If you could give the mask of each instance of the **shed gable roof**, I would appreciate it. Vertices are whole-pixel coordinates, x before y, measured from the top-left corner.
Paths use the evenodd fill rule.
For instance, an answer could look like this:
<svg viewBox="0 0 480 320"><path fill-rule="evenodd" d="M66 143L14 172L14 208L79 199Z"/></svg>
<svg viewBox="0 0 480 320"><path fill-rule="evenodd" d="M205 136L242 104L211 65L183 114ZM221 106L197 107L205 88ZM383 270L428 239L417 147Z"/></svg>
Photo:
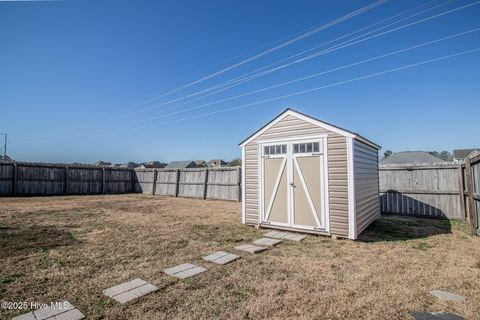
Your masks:
<svg viewBox="0 0 480 320"><path fill-rule="evenodd" d="M277 123L288 116L292 116L308 122L336 133L346 137L354 138L371 146L377 149L381 148L380 146L365 138L356 133L350 131L331 124L312 117L297 111L290 108L288 108L280 114L261 128L248 137L239 144L242 148L244 146L272 127Z"/></svg>

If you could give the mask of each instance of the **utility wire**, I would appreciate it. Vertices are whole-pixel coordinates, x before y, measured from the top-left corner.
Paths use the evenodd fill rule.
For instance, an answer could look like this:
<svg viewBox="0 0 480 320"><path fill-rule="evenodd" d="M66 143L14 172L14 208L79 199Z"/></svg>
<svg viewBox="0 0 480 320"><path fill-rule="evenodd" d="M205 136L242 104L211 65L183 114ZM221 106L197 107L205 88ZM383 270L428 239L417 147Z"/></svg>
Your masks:
<svg viewBox="0 0 480 320"><path fill-rule="evenodd" d="M299 33L294 34L293 38L281 44L253 56L233 65L188 84L171 91L134 105L126 109L131 109L148 103L175 92L199 83L205 80L224 73L232 69L257 59L270 53L278 50L319 32L351 18L359 14L363 13L389 1L390 0L380 0L327 23L322 24L313 28L307 29L308 31L299 35ZM129 115L149 110L151 108L143 109L120 113L111 117L95 121L85 124L71 127L63 131L68 132L106 122ZM21 138L14 142L19 142L38 138L38 136L33 137ZM51 133L49 134L42 135L42 137L56 135L56 133ZM283 39L272 42L275 43L282 41ZM169 103L178 101L176 99L169 102ZM292 36L284 38L285 39L292 37Z"/></svg>
<svg viewBox="0 0 480 320"><path fill-rule="evenodd" d="M480 3L478 0L477 2L434 15L399 27L394 28L378 34L344 45L322 51L318 54L310 55L308 58L309 59L315 58L321 55L341 49L349 46L355 44L375 38L379 36L383 35L423 22L460 10L475 4ZM106 131L112 129L128 125L150 121L154 119L162 118L165 116L185 112L190 110L193 108L188 108L178 112L170 113L166 115L161 115L117 125L91 131L93 133ZM297 63L303 62L307 60L306 58L302 58L288 64L275 68L275 71ZM207 106L216 103L220 103L217 101L212 103L201 106ZM229 98L225 100L221 100L221 102L232 100ZM238 96L232 98L236 98L240 96ZM459 36L463 34L459 34ZM199 107L195 107L195 109Z"/></svg>
<svg viewBox="0 0 480 320"><path fill-rule="evenodd" d="M226 90L235 87L244 83L285 68L297 63L303 62L324 54L361 42L371 39L370 38L352 43L353 40L367 36L367 35L403 21L452 2L455 0L450 0L446 2L408 16L397 21L371 31L328 48L313 55L300 59L294 61L265 71L260 71L269 67L290 59L301 55L350 35L362 31L380 23L390 20L395 17L417 9L437 0L435 0L421 5L368 26L357 30L347 35L345 35L291 56L271 64L230 80L224 83L218 84L186 96L181 97L168 101L130 112L127 114L133 114L148 111L186 99L207 92L211 92L204 95L182 103L174 105L172 108L167 108L167 110L197 101Z"/></svg>
<svg viewBox="0 0 480 320"><path fill-rule="evenodd" d="M480 31L480 28L475 28L473 29L448 36L409 47L370 58L352 63L328 70L295 79L278 84L266 87L227 98L196 106L148 118L130 122L126 124L122 124L92 132L94 133L101 132L127 125L131 125L155 120L182 113L200 109L213 105L229 101L243 97L266 91L316 77L337 71L342 70L370 62L416 49L447 40L455 38L472 33Z"/></svg>
<svg viewBox="0 0 480 320"><path fill-rule="evenodd" d="M274 52L313 35L321 31L329 28L337 24L347 20L355 16L370 10L390 0L380 0L362 8L347 14L341 17L324 24L318 26L307 32L293 38L272 48L268 49L253 56L208 75L204 77L172 90L135 105L134 107L149 103L163 97L195 85L212 78L227 72L231 70ZM117 116L93 122L82 126L72 127L71 129L79 128L108 121L131 114L132 113L123 113Z"/></svg>
<svg viewBox="0 0 480 320"><path fill-rule="evenodd" d="M426 60L416 63L395 68L359 77L338 82L327 85L306 90L304 90L268 99L246 104L219 110L185 118L154 124L147 126L132 128L128 130L113 132L111 134L119 134L163 125L181 122L189 120L196 119L240 109L255 105L278 100L290 97L317 91L328 88L350 83L382 75L431 63L476 52L480 52L480 47L477 48L460 52L458 53L448 55L437 58Z"/></svg>
<svg viewBox="0 0 480 320"><path fill-rule="evenodd" d="M155 124L133 128L126 130L114 132L109 132L112 134L120 134L144 129L154 127L175 123L201 118L246 108L250 106L257 105L283 99L290 97L304 94L321 90L346 84L395 72L423 65L448 59L480 51L480 47L472 49L463 51L456 53L435 58L395 68L350 79L322 86L296 92L271 98L250 103L227 108L197 115ZM55 142L69 142L71 139L66 139ZM97 135L98 136L104 135L110 133L105 133Z"/></svg>

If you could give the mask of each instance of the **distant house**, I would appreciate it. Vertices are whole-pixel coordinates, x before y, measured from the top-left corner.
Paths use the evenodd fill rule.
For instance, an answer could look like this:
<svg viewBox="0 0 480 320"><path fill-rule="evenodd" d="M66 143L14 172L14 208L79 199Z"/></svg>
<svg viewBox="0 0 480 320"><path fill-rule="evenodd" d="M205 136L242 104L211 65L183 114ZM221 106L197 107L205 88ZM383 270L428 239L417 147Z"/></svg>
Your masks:
<svg viewBox="0 0 480 320"><path fill-rule="evenodd" d="M169 163L166 167L167 168L179 169L188 168L197 168L197 163L196 165L195 161L189 160L185 160L187 161L173 161Z"/></svg>
<svg viewBox="0 0 480 320"><path fill-rule="evenodd" d="M400 152L395 153L388 157L381 160L379 164L400 164L421 163L438 163L445 162L444 160L434 156L428 152L420 151L406 151Z"/></svg>
<svg viewBox="0 0 480 320"><path fill-rule="evenodd" d="M139 165L138 168L144 169L147 168L162 168L166 166L162 163L158 161L148 161L150 162L146 162Z"/></svg>
<svg viewBox="0 0 480 320"><path fill-rule="evenodd" d="M140 165L138 163L132 162L129 162L121 164L118 166L121 168L136 168Z"/></svg>
<svg viewBox="0 0 480 320"><path fill-rule="evenodd" d="M453 151L453 155L454 161L464 161L471 153L475 151L480 150L480 148L476 148L478 149L454 149Z"/></svg>
<svg viewBox="0 0 480 320"><path fill-rule="evenodd" d="M194 160L195 164L196 162L197 167L207 167L207 163L203 160Z"/></svg>
<svg viewBox="0 0 480 320"><path fill-rule="evenodd" d="M93 165L105 167L110 166L112 166L112 163L107 161L97 161L93 163Z"/></svg>
<svg viewBox="0 0 480 320"><path fill-rule="evenodd" d="M228 165L228 163L220 159L213 159L215 160L210 160L208 163L208 167L224 167Z"/></svg>
<svg viewBox="0 0 480 320"><path fill-rule="evenodd" d="M14 160L7 155L3 156L4 155L0 155L0 160L7 161L12 161Z"/></svg>

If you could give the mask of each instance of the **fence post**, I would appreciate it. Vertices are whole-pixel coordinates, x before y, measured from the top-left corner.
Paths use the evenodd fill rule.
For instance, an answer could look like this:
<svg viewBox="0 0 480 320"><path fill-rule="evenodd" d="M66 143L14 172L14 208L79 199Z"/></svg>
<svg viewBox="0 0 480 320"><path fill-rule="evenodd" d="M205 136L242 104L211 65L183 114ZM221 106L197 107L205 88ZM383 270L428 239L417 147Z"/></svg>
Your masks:
<svg viewBox="0 0 480 320"><path fill-rule="evenodd" d="M238 194L238 202L241 202L242 200L242 196L241 191L242 193L241 178L242 173L241 171L241 167L238 167L237 170L237 176Z"/></svg>
<svg viewBox="0 0 480 320"><path fill-rule="evenodd" d="M473 188L472 170L471 165L471 160L467 158L466 160L465 158L465 166L467 193L468 197L467 198L468 202L469 220L471 227L472 234L475 234L474 209Z"/></svg>
<svg viewBox="0 0 480 320"><path fill-rule="evenodd" d="M68 171L69 171L67 166L65 166L64 179L64 194L67 195L68 195Z"/></svg>
<svg viewBox="0 0 480 320"><path fill-rule="evenodd" d="M105 194L106 192L106 181L105 168L102 168L102 194Z"/></svg>
<svg viewBox="0 0 480 320"><path fill-rule="evenodd" d="M208 179L209 169L207 168L205 168L205 178L203 194L203 199L206 199L207 195Z"/></svg>
<svg viewBox="0 0 480 320"><path fill-rule="evenodd" d="M461 162L458 167L459 182L460 200L461 208L464 216L463 219L465 222L467 218L466 213L466 208L464 192L465 188L465 183L464 178L463 169L462 169L464 165Z"/></svg>
<svg viewBox="0 0 480 320"><path fill-rule="evenodd" d="M152 195L154 195L156 190L157 175L157 171L155 168L153 171L153 180L152 191Z"/></svg>
<svg viewBox="0 0 480 320"><path fill-rule="evenodd" d="M17 195L17 191L18 175L18 167L17 163L14 162L13 165L13 175L12 188L12 192L13 196L15 196Z"/></svg>
<svg viewBox="0 0 480 320"><path fill-rule="evenodd" d="M175 197L178 197L179 193L179 189L180 177L180 169L177 169L176 184Z"/></svg>

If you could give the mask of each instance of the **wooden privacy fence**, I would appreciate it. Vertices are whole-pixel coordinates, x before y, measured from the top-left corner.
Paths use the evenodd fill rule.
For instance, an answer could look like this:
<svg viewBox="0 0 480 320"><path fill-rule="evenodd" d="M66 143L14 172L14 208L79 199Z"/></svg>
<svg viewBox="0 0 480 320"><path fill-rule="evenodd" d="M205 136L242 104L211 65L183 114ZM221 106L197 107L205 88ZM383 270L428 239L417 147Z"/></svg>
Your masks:
<svg viewBox="0 0 480 320"><path fill-rule="evenodd" d="M220 168L173 169L135 169L136 175L135 192L182 197L189 197L209 199L217 199L241 201L241 171L240 167L224 167Z"/></svg>
<svg viewBox="0 0 480 320"><path fill-rule="evenodd" d="M106 168L90 165L73 165L53 164L18 162L0 162L0 195L7 196L11 195L16 196L31 195L65 195L98 194L127 193L133 192L134 178L134 173L131 169L117 168Z"/></svg>
<svg viewBox="0 0 480 320"><path fill-rule="evenodd" d="M460 183L461 164L447 163L439 163L437 164L386 165L379 165L379 181L381 208L383 213L390 213L421 216L441 218L453 218L464 219L463 192Z"/></svg>
<svg viewBox="0 0 480 320"><path fill-rule="evenodd" d="M465 220L471 224L472 231L480 235L479 219L480 205L480 151L464 160L465 162L454 163L454 162L431 164L391 165L379 165L380 200L382 212L389 213L440 218L452 218Z"/></svg>
<svg viewBox="0 0 480 320"><path fill-rule="evenodd" d="M466 159L461 172L461 180L463 200L465 211L465 217L472 227L473 232L480 236L480 220L479 216L480 210L480 152L477 152Z"/></svg>

